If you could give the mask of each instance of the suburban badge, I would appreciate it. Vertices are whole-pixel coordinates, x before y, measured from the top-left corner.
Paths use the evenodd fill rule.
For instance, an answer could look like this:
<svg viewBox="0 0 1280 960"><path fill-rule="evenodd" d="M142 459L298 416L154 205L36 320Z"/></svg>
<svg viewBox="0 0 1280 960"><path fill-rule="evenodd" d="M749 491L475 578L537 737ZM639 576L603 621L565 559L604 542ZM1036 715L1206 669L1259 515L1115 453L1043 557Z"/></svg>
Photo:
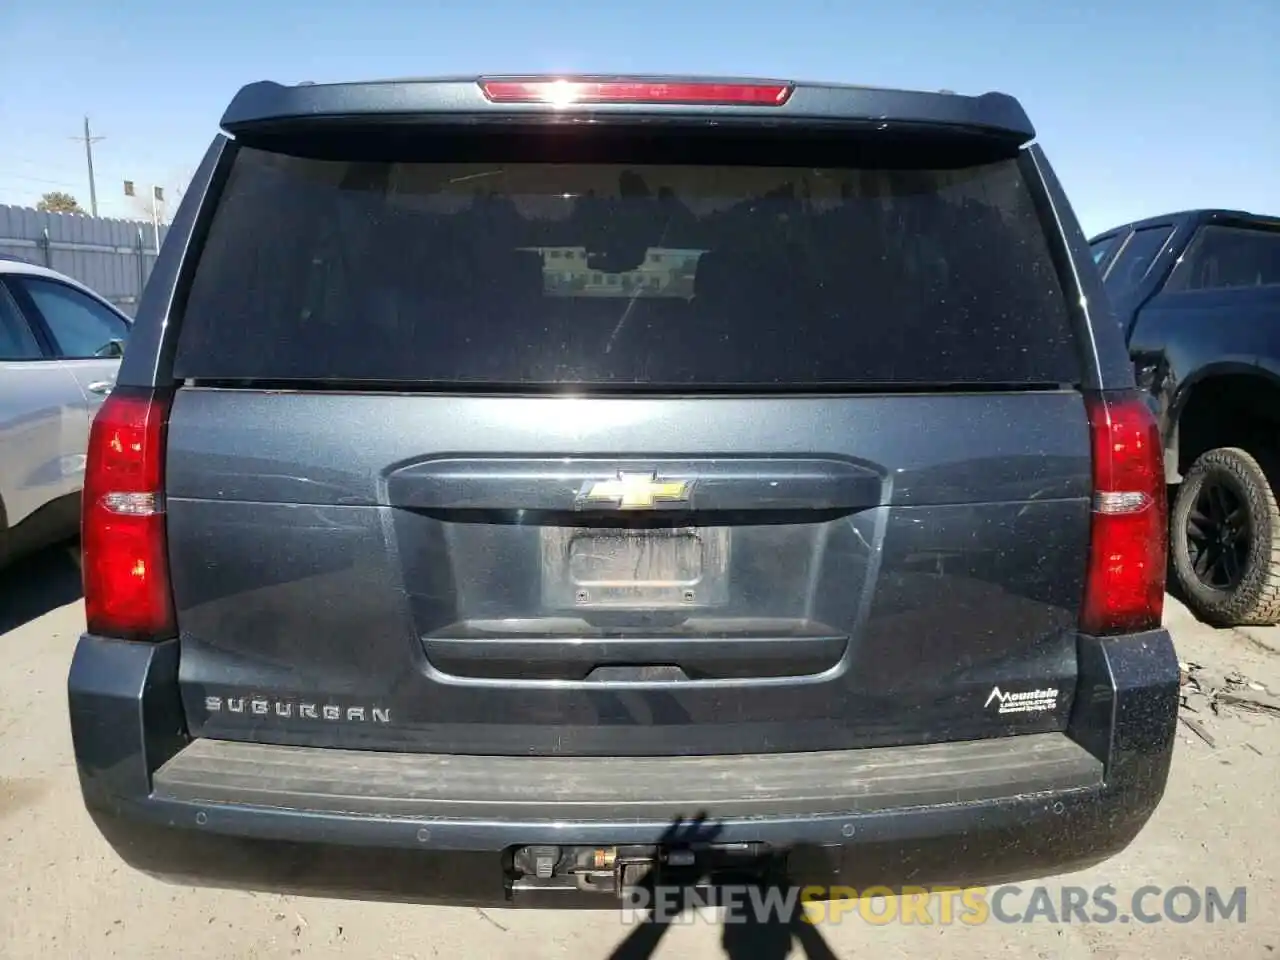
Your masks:
<svg viewBox="0 0 1280 960"><path fill-rule="evenodd" d="M370 705L354 705L322 704L297 700L282 700L261 698L208 696L204 700L205 709L210 713L257 716L274 716L279 718L352 723L390 723L390 710Z"/></svg>

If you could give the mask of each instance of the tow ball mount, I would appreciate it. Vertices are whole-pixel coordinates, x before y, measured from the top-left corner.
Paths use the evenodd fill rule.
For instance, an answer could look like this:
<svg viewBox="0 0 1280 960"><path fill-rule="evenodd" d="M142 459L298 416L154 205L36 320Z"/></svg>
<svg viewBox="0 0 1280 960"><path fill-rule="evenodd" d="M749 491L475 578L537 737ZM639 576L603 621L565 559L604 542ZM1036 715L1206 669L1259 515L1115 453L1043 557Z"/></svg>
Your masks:
<svg viewBox="0 0 1280 960"><path fill-rule="evenodd" d="M516 849L512 857L512 890L562 889L622 896L626 890L655 883L659 880L675 883L705 883L729 875L743 879L759 877L773 861L767 843L730 843L681 846L639 845L613 846L529 846Z"/></svg>

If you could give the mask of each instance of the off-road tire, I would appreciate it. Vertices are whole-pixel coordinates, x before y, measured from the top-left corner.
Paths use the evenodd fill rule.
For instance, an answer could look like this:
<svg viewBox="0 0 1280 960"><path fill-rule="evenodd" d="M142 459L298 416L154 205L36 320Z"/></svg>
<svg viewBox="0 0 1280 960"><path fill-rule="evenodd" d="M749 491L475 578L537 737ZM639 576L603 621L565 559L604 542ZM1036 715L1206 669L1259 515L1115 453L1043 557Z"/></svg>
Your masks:
<svg viewBox="0 0 1280 960"><path fill-rule="evenodd" d="M1173 575L1186 603L1199 618L1217 626L1273 625L1280 620L1280 508L1267 473L1257 458L1241 448L1225 447L1211 450L1199 457L1185 474L1170 511L1170 559ZM1224 590L1215 588L1203 582L1193 569L1187 527L1188 518L1206 481L1223 484L1231 490L1246 508L1250 540L1242 574L1232 589Z"/></svg>

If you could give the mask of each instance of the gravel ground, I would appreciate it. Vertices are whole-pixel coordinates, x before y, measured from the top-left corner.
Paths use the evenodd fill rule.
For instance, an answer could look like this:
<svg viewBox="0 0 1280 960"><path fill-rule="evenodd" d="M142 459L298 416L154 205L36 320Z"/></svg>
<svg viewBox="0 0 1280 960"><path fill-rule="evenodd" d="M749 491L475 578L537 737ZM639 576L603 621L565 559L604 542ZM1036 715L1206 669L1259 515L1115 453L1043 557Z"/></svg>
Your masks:
<svg viewBox="0 0 1280 960"><path fill-rule="evenodd" d="M1196 713L1185 712L1213 742L1212 746L1189 726L1181 726L1171 781L1158 814L1130 848L1103 866L1045 883L1056 899L1060 887L1112 885L1121 913L1141 886L1247 888L1245 921L1069 924L1049 922L933 925L869 925L854 911L841 923L821 923L788 948L789 933L767 928L722 927L702 922L672 927L653 945L614 912L486 910L370 904L193 889L157 883L122 866L95 832L79 801L65 712L64 677L82 621L75 563L66 551L53 551L0 578L0 957L10 960L38 957L215 958L342 957L387 959L436 957L627 958L919 956L1069 958L1280 957L1280 921L1276 913L1280 836L1280 719L1228 707L1210 709L1216 687L1247 692L1263 686L1280 695L1280 630L1218 631L1203 627L1173 600L1166 614L1180 653L1207 690L1187 698ZM1024 910L1026 897L1009 902Z"/></svg>

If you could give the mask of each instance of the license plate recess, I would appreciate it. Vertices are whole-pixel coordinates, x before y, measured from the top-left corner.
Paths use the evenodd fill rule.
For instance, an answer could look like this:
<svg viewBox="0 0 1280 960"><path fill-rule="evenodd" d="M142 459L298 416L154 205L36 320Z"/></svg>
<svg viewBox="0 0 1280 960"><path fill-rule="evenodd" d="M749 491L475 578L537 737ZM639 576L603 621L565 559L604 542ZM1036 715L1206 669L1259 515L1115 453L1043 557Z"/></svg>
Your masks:
<svg viewBox="0 0 1280 960"><path fill-rule="evenodd" d="M556 610L575 609L645 610L721 606L728 601L729 529L725 527L621 528L550 527L541 532L542 601L545 607Z"/></svg>

